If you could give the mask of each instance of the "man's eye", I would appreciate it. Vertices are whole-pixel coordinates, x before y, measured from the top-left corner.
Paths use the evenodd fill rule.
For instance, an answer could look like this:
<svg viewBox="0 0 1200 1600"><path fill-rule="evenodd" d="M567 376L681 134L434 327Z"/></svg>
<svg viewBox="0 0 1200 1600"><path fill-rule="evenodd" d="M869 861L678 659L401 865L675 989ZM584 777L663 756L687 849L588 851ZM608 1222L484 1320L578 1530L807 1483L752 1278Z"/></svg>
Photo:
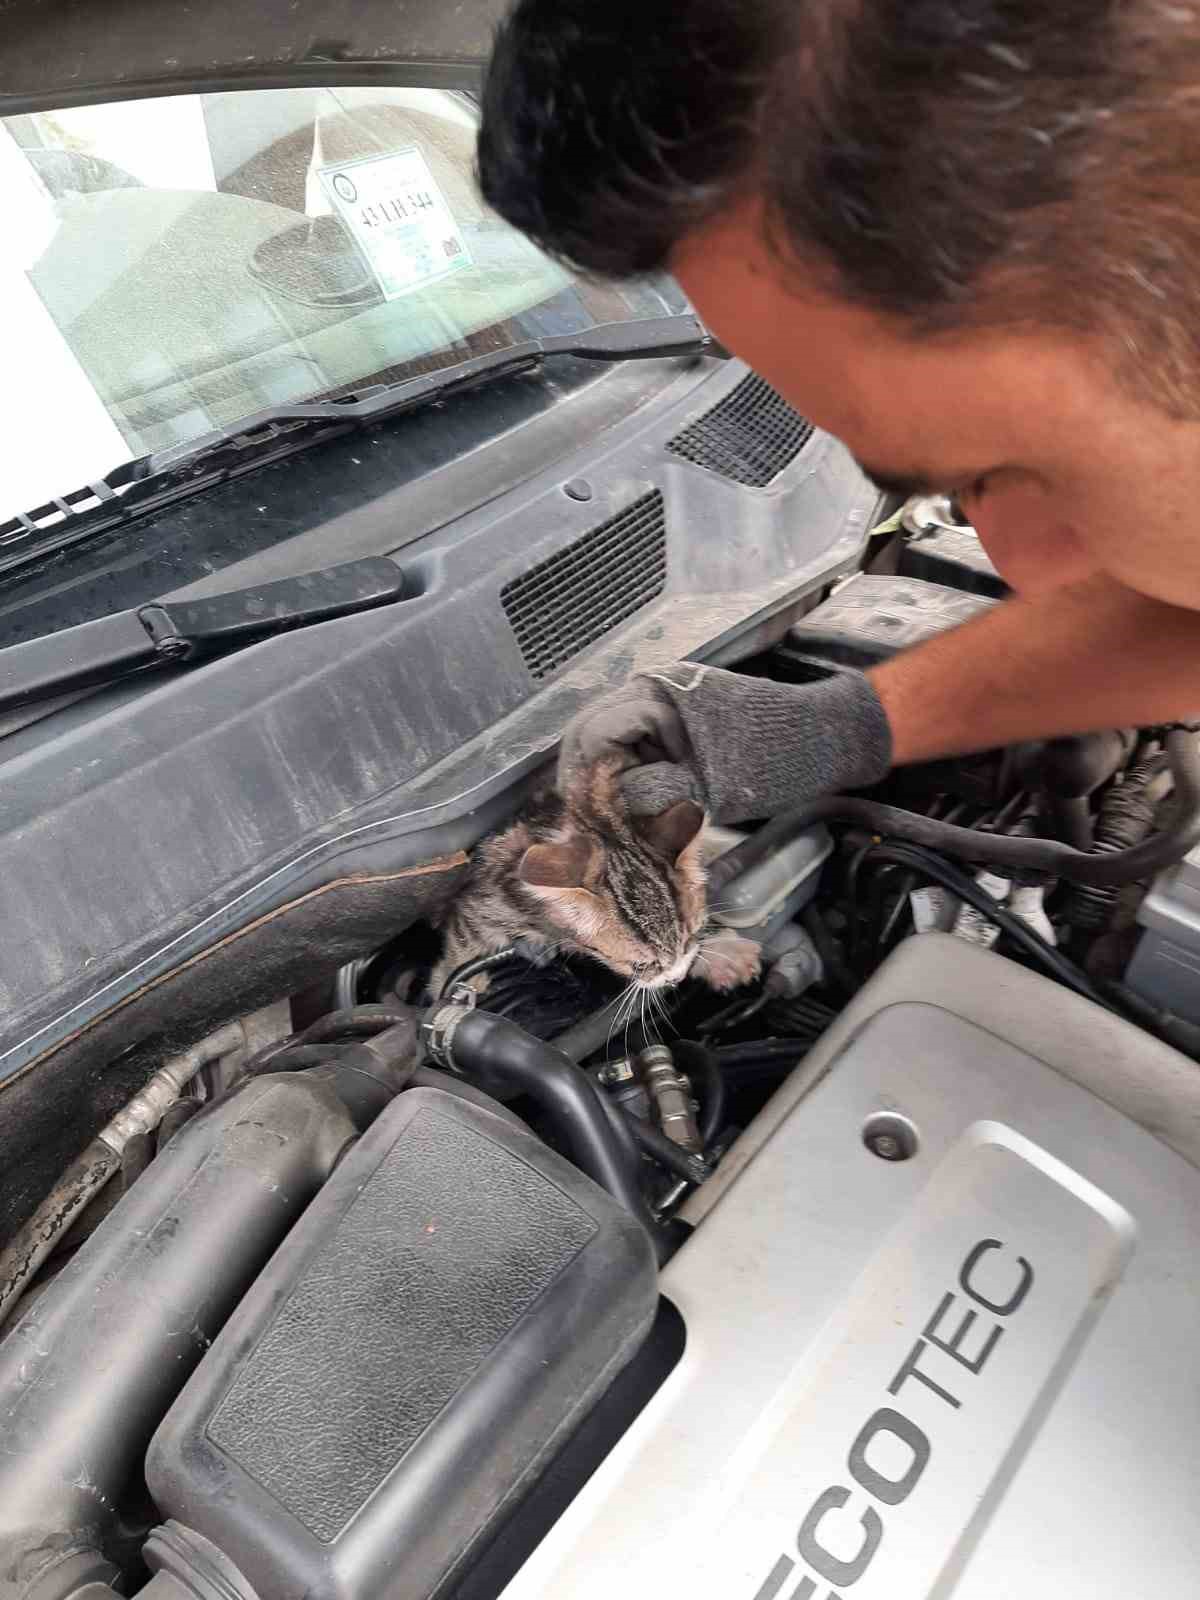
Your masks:
<svg viewBox="0 0 1200 1600"><path fill-rule="evenodd" d="M948 497L955 520L964 525L970 525L971 519L968 508L972 504L977 505L985 493L987 486L987 477L981 476L968 485L952 493Z"/></svg>

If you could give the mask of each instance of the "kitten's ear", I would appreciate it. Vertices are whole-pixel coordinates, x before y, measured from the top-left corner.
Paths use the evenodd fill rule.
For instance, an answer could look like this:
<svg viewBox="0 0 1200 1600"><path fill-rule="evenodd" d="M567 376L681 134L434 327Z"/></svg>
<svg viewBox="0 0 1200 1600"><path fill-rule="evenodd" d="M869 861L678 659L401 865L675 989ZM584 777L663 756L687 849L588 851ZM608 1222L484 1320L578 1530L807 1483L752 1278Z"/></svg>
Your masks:
<svg viewBox="0 0 1200 1600"><path fill-rule="evenodd" d="M639 835L650 848L672 860L677 858L697 836L704 824L705 814L700 806L691 801L685 800L676 803L657 815L633 818L633 825Z"/></svg>
<svg viewBox="0 0 1200 1600"><path fill-rule="evenodd" d="M591 852L586 842L579 840L559 843L534 844L526 850L518 866L518 879L529 887L553 889L578 889L586 886L591 866Z"/></svg>

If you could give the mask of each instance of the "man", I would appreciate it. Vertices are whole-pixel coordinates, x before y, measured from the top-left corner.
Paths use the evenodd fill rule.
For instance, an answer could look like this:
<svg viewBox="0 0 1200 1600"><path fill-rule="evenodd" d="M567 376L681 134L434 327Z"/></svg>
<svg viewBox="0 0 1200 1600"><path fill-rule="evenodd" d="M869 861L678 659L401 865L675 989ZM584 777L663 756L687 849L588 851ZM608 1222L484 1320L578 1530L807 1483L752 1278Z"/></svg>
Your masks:
<svg viewBox="0 0 1200 1600"><path fill-rule="evenodd" d="M640 0L522 0L500 35L484 101L479 171L485 196L506 218L575 267L615 276L670 269L713 332L807 416L842 439L881 486L953 492L1017 596L983 618L843 684L780 688L691 667L644 679L583 715L567 736L567 759L591 759L609 749L686 764L721 821L762 814L825 789L879 779L890 764L979 750L1027 738L1190 718L1200 703L1200 321L1200 8L1164 0ZM649 808L666 793L644 772L626 785Z"/></svg>

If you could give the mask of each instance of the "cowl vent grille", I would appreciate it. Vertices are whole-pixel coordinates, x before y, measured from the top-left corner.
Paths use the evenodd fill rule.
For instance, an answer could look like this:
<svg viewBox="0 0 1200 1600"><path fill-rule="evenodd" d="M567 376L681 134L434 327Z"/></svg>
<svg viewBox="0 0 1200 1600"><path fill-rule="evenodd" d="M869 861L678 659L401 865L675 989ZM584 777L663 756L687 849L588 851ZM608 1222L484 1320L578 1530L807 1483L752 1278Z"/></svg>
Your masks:
<svg viewBox="0 0 1200 1600"><path fill-rule="evenodd" d="M535 679L541 679L591 645L661 593L666 581L666 535L664 497L655 489L503 587L500 601L518 642L525 664Z"/></svg>
<svg viewBox="0 0 1200 1600"><path fill-rule="evenodd" d="M797 457L814 433L813 425L794 409L762 378L751 373L718 403L668 442L667 449L688 461L738 483L755 488L766 486Z"/></svg>

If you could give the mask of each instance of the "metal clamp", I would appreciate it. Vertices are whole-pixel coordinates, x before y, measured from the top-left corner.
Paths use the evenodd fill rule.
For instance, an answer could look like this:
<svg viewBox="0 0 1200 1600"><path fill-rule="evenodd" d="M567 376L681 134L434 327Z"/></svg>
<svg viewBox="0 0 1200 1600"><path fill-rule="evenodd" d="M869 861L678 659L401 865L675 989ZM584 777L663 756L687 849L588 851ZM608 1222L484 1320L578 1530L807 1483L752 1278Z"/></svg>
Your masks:
<svg viewBox="0 0 1200 1600"><path fill-rule="evenodd" d="M458 1072L453 1055L453 1039L458 1026L475 1009L475 994L464 986L457 986L448 1002L440 1002L427 1015L422 1023L420 1032L426 1058L448 1071ZM463 999L464 992L469 998Z"/></svg>

